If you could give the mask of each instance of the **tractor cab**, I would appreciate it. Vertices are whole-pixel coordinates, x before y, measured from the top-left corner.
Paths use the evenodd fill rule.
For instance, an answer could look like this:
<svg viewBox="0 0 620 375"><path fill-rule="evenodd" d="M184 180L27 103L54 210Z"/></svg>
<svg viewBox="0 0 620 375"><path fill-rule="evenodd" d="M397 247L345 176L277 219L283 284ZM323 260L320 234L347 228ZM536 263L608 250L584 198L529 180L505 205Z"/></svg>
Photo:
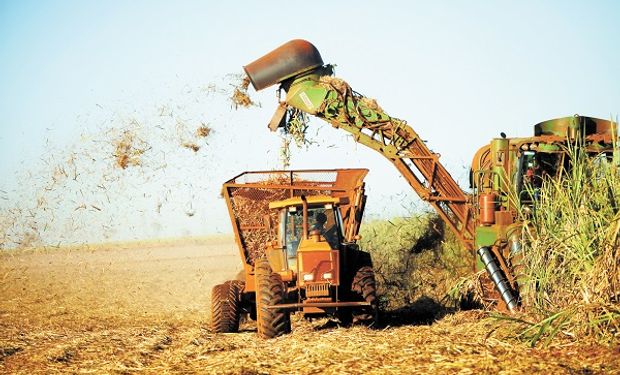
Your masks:
<svg viewBox="0 0 620 375"><path fill-rule="evenodd" d="M369 297L362 293L362 284L370 283L374 289L374 274L369 254L359 250L358 246L345 240L345 233L341 211L343 206L349 205L349 198L323 195L307 196L303 195L269 203L269 208L277 213L277 225L272 225L272 235L275 240L268 242L265 251L272 272L277 274L287 288L288 296L297 303L277 304L281 308L301 309L305 314L339 313L339 318L349 322L351 315L359 316L361 320L376 319L376 300L374 295Z"/></svg>
<svg viewBox="0 0 620 375"><path fill-rule="evenodd" d="M315 254L312 258L317 258L317 254L324 253L319 258L325 257L331 259L329 263L335 262L332 251L338 251L344 236L342 219L339 206L348 202L348 198L340 198L321 195L296 197L269 203L269 209L277 211L278 222L275 234L277 240L272 242L274 246L268 248L267 255L274 270L287 271L295 275L304 263L300 257L300 253ZM305 268L313 266L306 261ZM337 268L337 263L332 265Z"/></svg>

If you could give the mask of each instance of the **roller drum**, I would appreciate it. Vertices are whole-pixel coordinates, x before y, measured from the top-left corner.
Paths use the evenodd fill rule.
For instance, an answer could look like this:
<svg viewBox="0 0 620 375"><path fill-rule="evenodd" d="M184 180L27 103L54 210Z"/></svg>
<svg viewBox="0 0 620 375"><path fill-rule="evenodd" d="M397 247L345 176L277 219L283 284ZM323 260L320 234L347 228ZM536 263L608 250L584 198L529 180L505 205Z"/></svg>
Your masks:
<svg viewBox="0 0 620 375"><path fill-rule="evenodd" d="M503 272L495 260L491 251L488 247L482 247L477 251L490 277L500 294L502 299L511 311L517 307L517 300Z"/></svg>

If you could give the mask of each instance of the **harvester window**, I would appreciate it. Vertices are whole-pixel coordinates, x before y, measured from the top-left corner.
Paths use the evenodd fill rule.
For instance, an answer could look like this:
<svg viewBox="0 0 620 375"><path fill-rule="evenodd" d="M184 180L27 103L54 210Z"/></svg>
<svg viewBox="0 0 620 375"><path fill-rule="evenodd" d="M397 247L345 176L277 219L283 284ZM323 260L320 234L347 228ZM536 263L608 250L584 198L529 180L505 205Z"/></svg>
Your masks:
<svg viewBox="0 0 620 375"><path fill-rule="evenodd" d="M517 188L520 198L523 202L536 200L540 189L545 178L555 178L559 177L561 173L570 167L566 164L566 160L561 153L549 153L526 151L521 156L519 160L518 176L516 180Z"/></svg>
<svg viewBox="0 0 620 375"><path fill-rule="evenodd" d="M532 151L525 151L519 159L519 164L518 173L516 181L516 188L519 193L519 198L523 203L532 201L536 199L538 191L542 184L542 179L540 167L536 153Z"/></svg>

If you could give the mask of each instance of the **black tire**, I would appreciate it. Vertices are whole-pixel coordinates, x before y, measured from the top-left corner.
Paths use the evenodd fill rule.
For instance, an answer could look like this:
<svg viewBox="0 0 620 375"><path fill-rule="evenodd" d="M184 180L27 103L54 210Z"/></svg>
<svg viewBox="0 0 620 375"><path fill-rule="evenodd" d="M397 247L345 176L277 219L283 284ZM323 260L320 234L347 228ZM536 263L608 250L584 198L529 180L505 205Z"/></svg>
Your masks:
<svg viewBox="0 0 620 375"><path fill-rule="evenodd" d="M252 304L249 309L249 316L251 320L256 321L257 319L257 311L256 304Z"/></svg>
<svg viewBox="0 0 620 375"><path fill-rule="evenodd" d="M255 263L256 293L257 325L258 335L263 338L272 338L291 332L290 314L288 310L281 310L269 309L268 307L282 303L285 299L285 286L281 278L278 274L272 272L268 262L265 258L261 258Z"/></svg>
<svg viewBox="0 0 620 375"><path fill-rule="evenodd" d="M245 291L245 281L240 280L236 279L230 281L236 288L238 295L238 311L239 321L238 330L243 322L247 321L248 315L250 312L250 305L245 298L244 289Z"/></svg>
<svg viewBox="0 0 620 375"><path fill-rule="evenodd" d="M337 312L336 313L336 318L340 321L340 325L344 327L348 327L351 326L353 319L352 311L351 308L339 308Z"/></svg>
<svg viewBox="0 0 620 375"><path fill-rule="evenodd" d="M240 292L241 300L240 306L239 311L240 309L241 322L249 316L250 319L254 321L256 320L256 308L255 304L247 299L248 295L244 293L246 280L246 272L244 269L239 271L234 280L230 281L237 284Z"/></svg>
<svg viewBox="0 0 620 375"><path fill-rule="evenodd" d="M237 332L239 328L240 306L240 293L244 286L239 281L228 281L223 284L216 285L212 290L211 311L211 328L214 333L228 333Z"/></svg>
<svg viewBox="0 0 620 375"><path fill-rule="evenodd" d="M360 323L368 325L376 325L378 321L378 302L376 292L376 283L373 268L365 265L358 270L354 277L352 285L352 293L360 300L370 303L370 307L358 308L354 308L352 312L353 318L353 323Z"/></svg>

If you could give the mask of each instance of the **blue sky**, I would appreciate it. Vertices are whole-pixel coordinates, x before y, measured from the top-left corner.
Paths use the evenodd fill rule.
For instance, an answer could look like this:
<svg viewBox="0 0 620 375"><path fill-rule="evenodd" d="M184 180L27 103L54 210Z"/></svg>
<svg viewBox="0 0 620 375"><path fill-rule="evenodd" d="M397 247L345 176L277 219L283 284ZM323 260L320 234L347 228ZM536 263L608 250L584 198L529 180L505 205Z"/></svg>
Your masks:
<svg viewBox="0 0 620 375"><path fill-rule="evenodd" d="M0 167L1 210L19 205L23 209L44 195L58 225L43 236L55 241L98 240L99 225L116 226L105 238L115 239L230 232L223 200L218 198L221 183L243 170L278 168L279 138L264 128L276 105L274 88L254 95L262 107L235 112L223 95L208 95L204 88L212 82L229 89L225 76L290 39L305 38L317 46L326 62L337 64L337 74L349 82L353 88L377 100L389 114L407 120L437 153L456 178L463 181L474 152L502 130L511 136L530 136L533 124L551 118L580 114L606 118L618 115L620 99L619 4L613 1L446 1L424 2L318 1L300 6L290 2L129 1L3 1L0 5ZM65 223L83 199L103 200L74 193L70 199L60 193L51 197L40 192L56 163L66 163L66 153L78 146L82 156L108 129L123 126L138 118L146 138L159 119L156 115L162 106L174 109L174 121L159 126L182 122L190 128L204 121L215 130L199 154L170 151L163 172L151 173L149 182L138 172L126 171L117 196L102 207L107 216L94 212L83 218L90 230L71 230ZM305 149L293 149L292 168L341 167L370 167L369 183L369 214L376 216L402 215L417 200L393 167L379 155L353 143L347 136L314 119L311 133L317 143ZM101 178L100 164L92 162L92 167L80 177L94 181ZM186 215L189 206L196 215ZM46 215L36 220L40 227Z"/></svg>

